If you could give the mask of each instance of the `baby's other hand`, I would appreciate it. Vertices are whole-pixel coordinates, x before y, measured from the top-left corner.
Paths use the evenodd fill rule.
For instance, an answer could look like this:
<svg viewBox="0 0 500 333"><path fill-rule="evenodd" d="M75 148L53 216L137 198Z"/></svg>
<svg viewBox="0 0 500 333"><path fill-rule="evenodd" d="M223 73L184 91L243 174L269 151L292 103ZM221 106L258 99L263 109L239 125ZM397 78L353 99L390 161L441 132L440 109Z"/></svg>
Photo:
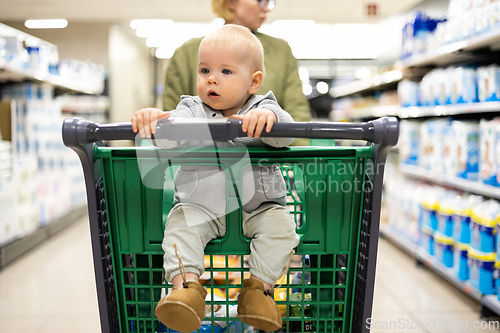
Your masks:
<svg viewBox="0 0 500 333"><path fill-rule="evenodd" d="M232 117L243 121L242 128L243 131L246 132L248 137L252 137L259 138L265 126L266 128L266 132L270 132L274 124L277 120L276 114L269 109L263 108L255 108L257 109L252 109L243 115L235 115Z"/></svg>
<svg viewBox="0 0 500 333"><path fill-rule="evenodd" d="M152 134L156 133L157 124L157 120L163 118L167 118L170 116L170 112L165 112L161 110L154 108L146 108L135 112L131 119L133 132L136 133L139 131L141 137L143 138L145 137L150 138Z"/></svg>

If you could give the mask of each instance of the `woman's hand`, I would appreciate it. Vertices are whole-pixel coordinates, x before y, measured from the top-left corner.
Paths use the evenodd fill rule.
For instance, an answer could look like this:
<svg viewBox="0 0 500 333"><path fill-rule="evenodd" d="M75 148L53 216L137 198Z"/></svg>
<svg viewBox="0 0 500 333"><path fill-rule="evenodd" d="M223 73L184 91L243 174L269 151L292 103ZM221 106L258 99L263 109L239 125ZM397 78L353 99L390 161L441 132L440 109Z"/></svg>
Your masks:
<svg viewBox="0 0 500 333"><path fill-rule="evenodd" d="M259 138L265 126L266 128L266 132L270 132L274 124L277 120L276 114L269 109L263 108L250 109L246 114L240 115L233 115L234 118L238 119L243 121L242 128L243 131L246 132L248 137L252 137Z"/></svg>
<svg viewBox="0 0 500 333"><path fill-rule="evenodd" d="M135 112L131 119L133 132L136 133L139 131L141 137L143 138L145 137L150 138L152 134L156 134L157 121L162 118L167 118L170 116L170 112L165 112L161 110L154 108L146 108Z"/></svg>

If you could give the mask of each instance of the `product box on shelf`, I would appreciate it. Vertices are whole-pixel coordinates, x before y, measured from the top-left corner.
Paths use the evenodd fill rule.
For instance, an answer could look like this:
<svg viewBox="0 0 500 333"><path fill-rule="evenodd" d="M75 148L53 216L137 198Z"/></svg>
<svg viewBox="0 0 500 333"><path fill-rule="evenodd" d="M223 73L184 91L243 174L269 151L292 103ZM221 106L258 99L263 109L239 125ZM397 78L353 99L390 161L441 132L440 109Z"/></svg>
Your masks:
<svg viewBox="0 0 500 333"><path fill-rule="evenodd" d="M485 119L481 119L480 124L480 179L483 183L494 186L499 186L500 174L500 150L500 118L495 118L490 121Z"/></svg>
<svg viewBox="0 0 500 333"><path fill-rule="evenodd" d="M422 122L420 129L420 148L419 165L426 169L442 172L443 146L443 129L450 125L452 119L444 118L442 119L434 119Z"/></svg>
<svg viewBox="0 0 500 333"><path fill-rule="evenodd" d="M18 237L24 237L34 232L39 226L39 209L37 199L37 186L36 182L37 174L37 160L35 155L31 154L26 154L17 157L17 169L16 173L17 177L16 181L17 207Z"/></svg>
<svg viewBox="0 0 500 333"><path fill-rule="evenodd" d="M494 271L493 273L494 285L495 287L498 300L500 301L500 261L497 257L497 259L495 259Z"/></svg>
<svg viewBox="0 0 500 333"><path fill-rule="evenodd" d="M444 190L439 187L436 186L432 187L428 187L426 194L422 200L422 212L421 216L422 222L422 226L425 226L433 230L438 230L438 225L437 212L439 208L439 199L444 195Z"/></svg>
<svg viewBox="0 0 500 333"><path fill-rule="evenodd" d="M419 158L419 149L420 139L419 135L421 122L414 121L402 120L400 123L400 135L398 145L400 162L411 165L418 165L419 163L418 156Z"/></svg>
<svg viewBox="0 0 500 333"><path fill-rule="evenodd" d="M52 94L53 88L45 84L24 83L5 86L1 86L2 99L7 100L16 99L15 122L15 137L13 141L17 142L16 151L16 177L15 181L17 206L17 219L15 229L16 237L22 237L31 233L35 230L57 220L74 209L85 205L86 196L82 170L77 156L63 144L61 134L63 120L60 102L54 100Z"/></svg>
<svg viewBox="0 0 500 333"><path fill-rule="evenodd" d="M8 243L17 237L18 232L17 229L17 206L16 195L12 195L15 193L15 187L12 181L5 181L0 184L0 210L1 214L0 223L0 246Z"/></svg>
<svg viewBox="0 0 500 333"><path fill-rule="evenodd" d="M478 180L479 166L479 125L477 122L467 121L453 121L452 126L456 143L457 165L457 176L465 179L474 180Z"/></svg>
<svg viewBox="0 0 500 333"><path fill-rule="evenodd" d="M500 212L500 204L494 200L488 200L475 205L472 210L470 227L471 229L471 242L470 244L472 249L486 253L495 252L496 248L496 231L497 217Z"/></svg>
<svg viewBox="0 0 500 333"><path fill-rule="evenodd" d="M500 67L497 65L491 65L486 67L479 67L477 70L477 76L478 98L479 102L500 101Z"/></svg>
<svg viewBox="0 0 500 333"><path fill-rule="evenodd" d="M469 248L468 255L468 262L470 278L470 282L472 286L478 289L483 295L492 294L496 292L494 284L493 274L494 270L495 260L495 253L486 253L482 252Z"/></svg>
<svg viewBox="0 0 500 333"><path fill-rule="evenodd" d="M449 98L449 104L468 104L477 102L477 89L476 72L474 68L470 67L459 67L454 69L452 75L446 78L448 83L451 87L451 94Z"/></svg>
<svg viewBox="0 0 500 333"><path fill-rule="evenodd" d="M469 245L458 242L455 242L454 246L453 270L456 277L461 281L465 281L469 279L468 256Z"/></svg>
<svg viewBox="0 0 500 333"><path fill-rule="evenodd" d="M474 195L465 195L457 198L457 200L453 208L453 225L454 223L453 232L453 239L460 243L466 244L470 244L471 234L471 221L472 207L482 201L482 197Z"/></svg>
<svg viewBox="0 0 500 333"><path fill-rule="evenodd" d="M435 244L434 235L435 231L432 229L426 226L422 226L422 246L426 252L427 252L431 255L435 255Z"/></svg>
<svg viewBox="0 0 500 333"><path fill-rule="evenodd" d="M454 255L453 254L454 248L453 243L453 239L442 234L438 232L434 233L435 255L439 262L443 263L447 267L453 267L453 259Z"/></svg>
<svg viewBox="0 0 500 333"><path fill-rule="evenodd" d="M455 202L456 198L459 195L454 194L450 194L443 198L439 204L438 209L436 215L438 222L438 231L444 236L449 237L453 237L453 229L454 227L453 218Z"/></svg>

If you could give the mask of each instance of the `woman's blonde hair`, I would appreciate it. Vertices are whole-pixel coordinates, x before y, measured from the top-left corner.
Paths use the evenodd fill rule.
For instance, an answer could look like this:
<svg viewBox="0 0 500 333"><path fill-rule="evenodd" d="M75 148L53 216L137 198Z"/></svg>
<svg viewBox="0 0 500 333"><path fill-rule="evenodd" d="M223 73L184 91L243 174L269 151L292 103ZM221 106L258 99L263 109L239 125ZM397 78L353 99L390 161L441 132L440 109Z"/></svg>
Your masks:
<svg viewBox="0 0 500 333"><path fill-rule="evenodd" d="M229 9L229 1L233 1L231 0L212 0L212 6L213 12L221 18L223 18L226 22L230 22L234 19L234 15Z"/></svg>
<svg viewBox="0 0 500 333"><path fill-rule="evenodd" d="M248 28L238 25L228 24L219 28L205 37L201 42L199 48L200 50L208 45L232 45L238 41L243 42L246 46L245 54L248 54L254 66L254 71L261 71L265 76L264 55L263 46L257 37Z"/></svg>

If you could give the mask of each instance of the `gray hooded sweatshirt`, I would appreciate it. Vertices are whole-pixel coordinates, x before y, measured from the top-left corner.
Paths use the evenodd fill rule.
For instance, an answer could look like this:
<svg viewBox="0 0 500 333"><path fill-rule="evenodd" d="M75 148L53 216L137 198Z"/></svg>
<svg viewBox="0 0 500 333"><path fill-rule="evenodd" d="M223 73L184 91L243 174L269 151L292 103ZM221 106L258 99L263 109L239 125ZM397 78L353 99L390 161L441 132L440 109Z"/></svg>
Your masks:
<svg viewBox="0 0 500 333"><path fill-rule="evenodd" d="M202 206L219 216L226 215L226 173L221 167L214 165L184 165L179 167L174 177L175 191L175 203L194 203ZM280 168L276 165L250 165L244 168L241 177L242 181L241 190L239 187L242 209L247 212L252 212L265 202L273 202L285 206L286 186ZM171 111L170 119L181 118L200 118L211 119L224 118L221 111L213 109L203 103L198 96L182 96L181 100L176 109ZM241 115L255 108L268 108L276 114L277 122L293 122L292 116L280 107L271 91L264 95L254 95L247 102L236 114ZM265 138L241 137L223 144L226 146L270 146L278 148L285 147L293 142L294 138ZM200 145L195 143L161 140L156 140L157 146L167 149L182 146Z"/></svg>

